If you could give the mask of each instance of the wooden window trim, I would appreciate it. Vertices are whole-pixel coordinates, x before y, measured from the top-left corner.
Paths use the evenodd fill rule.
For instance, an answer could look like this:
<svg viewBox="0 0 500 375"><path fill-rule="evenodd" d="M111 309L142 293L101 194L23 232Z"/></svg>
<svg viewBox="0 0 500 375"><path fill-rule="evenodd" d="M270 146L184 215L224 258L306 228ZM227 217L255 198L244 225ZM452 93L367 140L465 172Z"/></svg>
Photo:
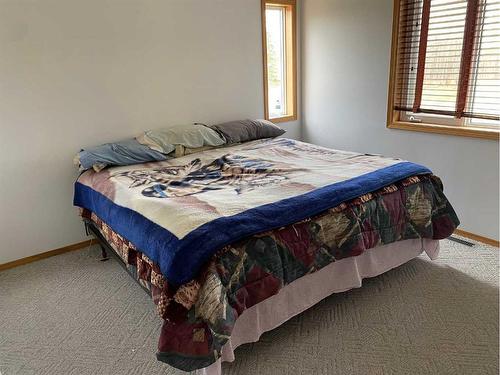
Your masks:
<svg viewBox="0 0 500 375"><path fill-rule="evenodd" d="M262 43L263 59L264 98L264 115L266 119L276 123L293 121L297 120L297 59L296 4L296 0L261 0ZM285 34L286 64L286 85L287 115L280 117L270 118L269 114L268 97L268 82L267 59L266 14L266 5L286 6L287 10L285 22L285 29L292 31Z"/></svg>
<svg viewBox="0 0 500 375"><path fill-rule="evenodd" d="M400 112L393 109L395 92L397 70L397 52L399 24L399 8L400 0L394 0L393 5L393 14L392 37L391 53L389 79L388 101L387 114L387 128L430 133L486 139L498 141L500 136L500 129L480 126L463 126L443 125L431 123L416 123L405 121L400 121Z"/></svg>

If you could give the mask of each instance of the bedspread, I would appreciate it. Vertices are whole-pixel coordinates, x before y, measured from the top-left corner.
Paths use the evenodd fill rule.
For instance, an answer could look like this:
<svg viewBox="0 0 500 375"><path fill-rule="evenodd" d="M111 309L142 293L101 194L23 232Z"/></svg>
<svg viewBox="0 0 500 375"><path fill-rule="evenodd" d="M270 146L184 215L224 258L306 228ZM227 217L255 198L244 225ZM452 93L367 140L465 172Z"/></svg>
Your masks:
<svg viewBox="0 0 500 375"><path fill-rule="evenodd" d="M140 248L148 258L155 262L172 284L180 285L194 278L202 267L220 248L252 235L298 222L320 213L344 202L384 187L410 176L431 173L426 167L392 158L329 149L289 139L269 139L223 148L219 148L161 162L111 168L97 173L90 170L81 175L75 185L74 205L93 211L115 230Z"/></svg>
<svg viewBox="0 0 500 375"><path fill-rule="evenodd" d="M128 266L129 270L139 282L150 290L159 314L164 320L158 347L158 359L186 371L205 367L215 362L230 334L235 321L246 309L277 293L284 286L301 277L340 259L358 255L371 248L401 240L416 238L442 239L448 237L459 223L457 216L443 193L442 184L436 176L427 174L406 178L339 204L316 215L283 227L249 236L219 249L203 266L197 276L179 286L171 282L162 272L159 266L127 239L114 231L94 213L84 210L83 216L93 221Z"/></svg>

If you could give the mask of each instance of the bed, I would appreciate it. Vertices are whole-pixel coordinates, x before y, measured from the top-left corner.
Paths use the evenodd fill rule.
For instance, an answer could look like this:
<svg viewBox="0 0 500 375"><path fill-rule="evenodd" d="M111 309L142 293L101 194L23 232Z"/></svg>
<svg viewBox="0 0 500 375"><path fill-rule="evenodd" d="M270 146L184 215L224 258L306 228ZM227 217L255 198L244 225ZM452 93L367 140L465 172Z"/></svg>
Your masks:
<svg viewBox="0 0 500 375"><path fill-rule="evenodd" d="M432 260L438 255L439 240L448 237L460 222L443 192L441 181L424 166L393 158L335 150L284 138L274 138L254 141L203 151L170 160L84 172L75 183L74 204L79 207L86 224L104 244L117 255L127 270L151 295L162 322L158 346L157 359L179 369L208 375L221 374L221 362L234 360L233 350L240 344L256 341L262 333L272 329L333 293L359 287L363 278L377 276L414 258L425 251Z"/></svg>

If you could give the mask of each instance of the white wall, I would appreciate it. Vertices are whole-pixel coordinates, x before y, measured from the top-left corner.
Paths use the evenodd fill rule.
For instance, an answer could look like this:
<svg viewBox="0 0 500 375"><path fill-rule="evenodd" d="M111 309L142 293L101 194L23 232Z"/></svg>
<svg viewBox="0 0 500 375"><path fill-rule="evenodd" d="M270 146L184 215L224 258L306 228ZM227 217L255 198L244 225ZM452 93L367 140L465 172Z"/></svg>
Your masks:
<svg viewBox="0 0 500 375"><path fill-rule="evenodd" d="M72 164L73 155L79 148L132 136L145 129L196 121L221 121L246 117L263 117L260 0L42 0L0 0L0 264L83 240L83 228L72 205L72 184L78 173ZM309 141L333 147L398 156L428 165L444 180L446 192L461 217L463 229L498 239L498 142L385 129L387 87L393 0L304 0L299 13L303 22L302 45L305 125L303 134ZM300 138L301 123L284 124L290 137Z"/></svg>
<svg viewBox="0 0 500 375"><path fill-rule="evenodd" d="M79 148L132 136L145 129L199 121L222 121L241 118L258 118L263 116L263 99L260 0L47 0L39 1L17 0L2 0L0 9L0 264L83 240L83 227L72 204L72 184L78 173L71 160ZM289 137L300 137L299 121L282 125L287 128Z"/></svg>
<svg viewBox="0 0 500 375"><path fill-rule="evenodd" d="M302 29L303 133L305 140L335 148L391 155L427 165L443 180L446 194L459 215L462 229L499 240L499 143L495 141L386 129L387 99L392 19L392 0L304 0L302 10Z"/></svg>

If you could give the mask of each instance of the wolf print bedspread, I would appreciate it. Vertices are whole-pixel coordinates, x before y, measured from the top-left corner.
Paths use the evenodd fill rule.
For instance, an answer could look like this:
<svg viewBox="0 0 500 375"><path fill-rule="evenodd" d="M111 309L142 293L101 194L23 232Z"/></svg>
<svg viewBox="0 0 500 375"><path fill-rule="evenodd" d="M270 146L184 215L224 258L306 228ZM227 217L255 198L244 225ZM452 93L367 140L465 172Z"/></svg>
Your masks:
<svg viewBox="0 0 500 375"><path fill-rule="evenodd" d="M416 238L440 239L449 236L460 222L444 194L440 180L425 170L418 169L416 174L404 177L336 204L310 216L241 237L218 247L189 279L179 282L163 272L158 260L125 234L119 231L106 219L102 220L98 213L83 209L84 216L94 221L127 265L130 273L144 286L150 290L160 316L164 319L158 347L158 359L186 371L208 366L218 358L222 347L231 333L235 320L248 308L275 294L287 284L330 263L343 258L358 255L371 248L401 240ZM271 154L284 155L279 164L271 156L264 160L264 150L261 156L225 149L223 155L191 155L196 157L178 159L176 163L158 163L127 169L119 168L83 176L83 181L104 196L114 198L126 190L116 187L125 182L139 191L142 197L160 202L183 198L179 205L199 206L198 198L209 192L228 190L237 197L272 186L278 188L284 184L293 184L293 173L308 173L305 165L317 159L331 158L333 171L336 163L355 163L358 157L362 163L374 158L374 170L396 168L400 161L389 159L381 164L379 157L340 152L287 140L275 140L244 145L250 150L266 145ZM289 154L305 153L307 161L298 165L286 161ZM214 184L211 189L203 176L208 174ZM232 228L217 228L224 233ZM214 207L214 217L221 217ZM167 208L159 203L159 210ZM161 173L163 167L169 172ZM150 232L143 235L155 235Z"/></svg>
<svg viewBox="0 0 500 375"><path fill-rule="evenodd" d="M211 150L161 162L113 168L97 173L90 170L81 175L75 185L74 204L95 213L112 227L115 232L127 238L139 247L149 259L158 264L163 275L176 286L192 280L216 251L245 237L298 222L362 195L379 189L410 176L431 173L426 167L396 159L328 149L289 139L271 139Z"/></svg>
<svg viewBox="0 0 500 375"><path fill-rule="evenodd" d="M333 262L347 257L356 256L374 247L405 239L424 238L440 239L448 237L459 223L453 209L444 195L441 183L437 177L431 175L413 176L341 204L309 219L277 229L250 236L221 249L205 264L197 277L178 287L173 286L162 274L158 265L153 262L132 243L115 232L95 214L84 210L83 216L93 221L107 240L126 264L131 275L150 291L159 314L164 320L159 343L158 359L178 368L188 371L208 366L218 358L222 347L230 335L236 319L248 308L279 292L285 285L307 274L312 273Z"/></svg>

